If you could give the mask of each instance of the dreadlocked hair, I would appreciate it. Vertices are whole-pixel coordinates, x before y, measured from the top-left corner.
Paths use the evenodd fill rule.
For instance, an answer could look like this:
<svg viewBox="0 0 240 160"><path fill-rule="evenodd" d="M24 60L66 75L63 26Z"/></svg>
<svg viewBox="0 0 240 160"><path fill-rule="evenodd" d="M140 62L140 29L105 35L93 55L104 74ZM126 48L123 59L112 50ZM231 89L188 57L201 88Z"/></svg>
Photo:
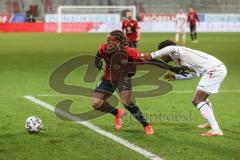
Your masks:
<svg viewBox="0 0 240 160"><path fill-rule="evenodd" d="M119 30L115 30L111 32L110 31L110 35L115 37L115 39L120 41L121 42L120 47L125 47L127 44L126 38L123 32L124 31Z"/></svg>

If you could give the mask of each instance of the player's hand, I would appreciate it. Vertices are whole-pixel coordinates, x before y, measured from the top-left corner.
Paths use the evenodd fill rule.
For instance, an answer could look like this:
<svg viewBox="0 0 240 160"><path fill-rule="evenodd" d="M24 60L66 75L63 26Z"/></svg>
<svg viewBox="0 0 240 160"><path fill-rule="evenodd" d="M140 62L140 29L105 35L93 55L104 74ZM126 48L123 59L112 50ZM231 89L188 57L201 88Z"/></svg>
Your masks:
<svg viewBox="0 0 240 160"><path fill-rule="evenodd" d="M184 66L179 66L181 67L171 67L169 70L177 74L180 74L186 77L190 70L188 67Z"/></svg>
<svg viewBox="0 0 240 160"><path fill-rule="evenodd" d="M164 75L164 79L169 81L173 81L177 78L174 77L176 76L170 73L166 73L168 74Z"/></svg>

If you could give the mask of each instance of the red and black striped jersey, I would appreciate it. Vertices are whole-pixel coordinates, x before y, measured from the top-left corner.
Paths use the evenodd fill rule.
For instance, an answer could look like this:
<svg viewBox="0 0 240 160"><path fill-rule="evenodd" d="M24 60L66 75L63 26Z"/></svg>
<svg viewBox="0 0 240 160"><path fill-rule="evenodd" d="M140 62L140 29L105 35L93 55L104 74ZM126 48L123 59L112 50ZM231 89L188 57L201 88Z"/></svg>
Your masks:
<svg viewBox="0 0 240 160"><path fill-rule="evenodd" d="M130 63L128 62L141 62L141 54L137 49L133 48L125 47L122 52L112 54L107 52L106 45L107 44L103 44L99 46L98 51L99 56L104 60L106 64L103 77L106 80L112 80L116 78L122 78L126 77L129 72L136 72L133 70L136 70L136 64ZM131 65L128 65L124 66L123 63L124 61L129 63Z"/></svg>
<svg viewBox="0 0 240 160"><path fill-rule="evenodd" d="M130 20L126 19L122 21L122 30L126 32L126 37L127 41L136 41L137 37L137 30L140 29L140 28L137 21L132 19Z"/></svg>
<svg viewBox="0 0 240 160"><path fill-rule="evenodd" d="M191 25L196 25L197 20L199 23L199 20L197 12L193 11L195 12L189 12L188 15L188 21L190 24Z"/></svg>

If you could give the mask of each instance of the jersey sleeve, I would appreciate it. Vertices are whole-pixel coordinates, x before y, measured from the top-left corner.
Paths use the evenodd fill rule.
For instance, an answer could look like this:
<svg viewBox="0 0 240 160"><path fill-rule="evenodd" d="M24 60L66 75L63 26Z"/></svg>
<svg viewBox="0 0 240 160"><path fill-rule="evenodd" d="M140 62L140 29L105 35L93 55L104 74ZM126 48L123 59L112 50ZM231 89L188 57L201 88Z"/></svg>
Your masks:
<svg viewBox="0 0 240 160"><path fill-rule="evenodd" d="M188 12L187 18L187 22L190 22L190 14Z"/></svg>
<svg viewBox="0 0 240 160"><path fill-rule="evenodd" d="M178 22L179 16L180 15L176 14L175 22Z"/></svg>
<svg viewBox="0 0 240 160"><path fill-rule="evenodd" d="M169 46L165 47L162 49L151 53L151 56L154 60L154 58L161 57L163 55L169 54L177 50L176 46Z"/></svg>
<svg viewBox="0 0 240 160"><path fill-rule="evenodd" d="M124 19L122 22L122 28L123 32L125 27L124 26Z"/></svg>
<svg viewBox="0 0 240 160"><path fill-rule="evenodd" d="M134 21L134 24L136 29L140 29L139 25L137 21Z"/></svg>
<svg viewBox="0 0 240 160"><path fill-rule="evenodd" d="M195 11L195 17L198 22L200 21L197 13Z"/></svg>
<svg viewBox="0 0 240 160"><path fill-rule="evenodd" d="M98 48L98 51L97 52L100 57L103 58L104 54L104 52L105 44L101 44Z"/></svg>
<svg viewBox="0 0 240 160"><path fill-rule="evenodd" d="M141 61L141 54L137 49L133 48L128 48L127 50L127 54L131 57L132 57L134 61Z"/></svg>

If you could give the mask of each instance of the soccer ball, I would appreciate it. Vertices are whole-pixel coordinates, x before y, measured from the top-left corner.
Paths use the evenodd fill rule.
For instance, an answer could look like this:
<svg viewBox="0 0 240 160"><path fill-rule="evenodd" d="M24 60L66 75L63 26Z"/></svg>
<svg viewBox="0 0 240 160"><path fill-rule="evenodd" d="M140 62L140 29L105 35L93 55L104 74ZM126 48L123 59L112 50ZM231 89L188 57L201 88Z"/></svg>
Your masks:
<svg viewBox="0 0 240 160"><path fill-rule="evenodd" d="M25 123L25 129L30 133L36 133L40 132L41 128L42 130L43 124L41 120L41 119L36 116L32 116L28 118L27 119Z"/></svg>

